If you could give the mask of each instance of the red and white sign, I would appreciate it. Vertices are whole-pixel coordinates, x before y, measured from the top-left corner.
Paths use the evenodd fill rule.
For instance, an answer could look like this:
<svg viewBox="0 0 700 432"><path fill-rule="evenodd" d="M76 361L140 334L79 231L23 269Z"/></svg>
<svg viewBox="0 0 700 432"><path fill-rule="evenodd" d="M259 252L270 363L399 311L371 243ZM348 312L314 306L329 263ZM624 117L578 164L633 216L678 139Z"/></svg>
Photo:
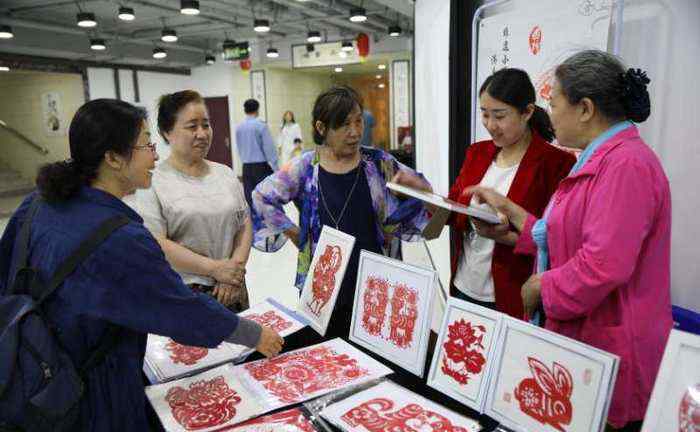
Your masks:
<svg viewBox="0 0 700 432"><path fill-rule="evenodd" d="M265 359L238 366L242 378L251 389L255 389L268 408L272 409L301 402L343 388L381 377L391 373L389 369L340 339L335 339L320 344L286 353L269 359Z"/></svg>
<svg viewBox="0 0 700 432"><path fill-rule="evenodd" d="M360 255L350 338L351 340L399 365L417 375L422 376L426 357L430 321L435 290L436 275L433 271L408 264L363 250Z"/></svg>
<svg viewBox="0 0 700 432"><path fill-rule="evenodd" d="M325 335L337 298L354 245L355 241L354 237L327 226L323 226L300 298L297 308L297 312L310 322L311 327L321 335Z"/></svg>

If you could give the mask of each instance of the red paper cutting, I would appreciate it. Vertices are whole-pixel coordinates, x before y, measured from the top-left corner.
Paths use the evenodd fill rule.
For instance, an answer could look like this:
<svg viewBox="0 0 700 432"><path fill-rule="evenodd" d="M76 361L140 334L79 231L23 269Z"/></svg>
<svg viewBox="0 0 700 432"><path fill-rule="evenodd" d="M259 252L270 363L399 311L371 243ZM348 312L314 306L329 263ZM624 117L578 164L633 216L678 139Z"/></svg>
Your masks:
<svg viewBox="0 0 700 432"><path fill-rule="evenodd" d="M441 368L442 372L456 381L460 384L466 385L470 377L481 372L487 360L483 354L485 349L483 345L483 340L486 330L483 325L472 326L470 322L461 319L448 325L448 330L447 339L443 344L444 355Z"/></svg>
<svg viewBox="0 0 700 432"><path fill-rule="evenodd" d="M562 432L566 432L562 425L567 425L571 423L573 410L571 399L573 388L572 374L564 366L554 361L552 371L536 358L528 357L528 361L533 377L524 379L520 382L514 392L515 398L519 401L520 410L525 414L544 424L548 424Z"/></svg>
<svg viewBox="0 0 700 432"><path fill-rule="evenodd" d="M469 432L465 428L453 425L449 419L438 413L423 408L417 404L411 403L393 412L388 412L394 408L394 401L386 398L376 398L359 405L343 415L341 419L353 427L362 427L371 432L421 432L425 431L454 432Z"/></svg>
<svg viewBox="0 0 700 432"><path fill-rule="evenodd" d="M201 359L207 356L208 352L207 348L182 345L172 340L171 340L165 345L165 349L171 352L170 359L176 364L194 365Z"/></svg>
<svg viewBox="0 0 700 432"><path fill-rule="evenodd" d="M402 349L409 346L413 340L416 321L418 317L418 298L417 291L404 284L399 283L395 285L391 301L391 310L389 340Z"/></svg>
<svg viewBox="0 0 700 432"><path fill-rule="evenodd" d="M700 394L700 384L696 384L694 388L689 388L684 394L679 406L679 432L700 432L700 402L698 398Z"/></svg>
<svg viewBox="0 0 700 432"><path fill-rule="evenodd" d="M253 313L251 314L245 315L245 318L252 320L263 326L266 326L272 329L276 332L279 333L287 329L293 325L293 322L289 321L272 310L268 310L262 314L257 314Z"/></svg>
<svg viewBox="0 0 700 432"><path fill-rule="evenodd" d="M179 424L188 430L199 430L224 424L235 417L236 413L235 406L241 402L241 397L233 390L229 388L223 376L219 376L209 380L198 381L190 384L189 389L177 386L170 389L165 398L171 408L173 416Z"/></svg>
<svg viewBox="0 0 700 432"><path fill-rule="evenodd" d="M357 361L344 354L338 354L328 347L320 346L315 348L281 355L267 360L255 362L244 365L245 368L255 380L259 381L268 391L282 402L287 403L294 403L304 400L307 396L323 390L335 389L369 374L369 371L358 366Z"/></svg>
<svg viewBox="0 0 700 432"><path fill-rule="evenodd" d="M217 431L264 432L272 432L278 430L283 430L286 432L296 431L301 432L315 432L313 425L298 408L289 410L270 415L257 418L240 424L233 427L222 428Z"/></svg>
<svg viewBox="0 0 700 432"><path fill-rule="evenodd" d="M326 245L324 252L319 259L313 272L312 291L312 298L311 302L307 303L311 312L317 316L320 316L322 308L329 302L335 288L336 282L336 275L340 268L342 261L342 252L339 246L331 245Z"/></svg>
<svg viewBox="0 0 700 432"><path fill-rule="evenodd" d="M389 281L375 276L371 276L366 279L366 289L363 295L364 308L362 318L362 327L371 335L376 336L380 336L383 328L387 308L389 300Z"/></svg>

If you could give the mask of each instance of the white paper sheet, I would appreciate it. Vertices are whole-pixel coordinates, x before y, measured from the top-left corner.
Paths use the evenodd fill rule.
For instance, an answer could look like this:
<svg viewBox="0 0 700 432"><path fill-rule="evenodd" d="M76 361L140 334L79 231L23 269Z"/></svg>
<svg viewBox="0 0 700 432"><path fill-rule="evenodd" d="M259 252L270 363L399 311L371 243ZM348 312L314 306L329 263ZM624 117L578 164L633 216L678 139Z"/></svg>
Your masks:
<svg viewBox="0 0 700 432"><path fill-rule="evenodd" d="M285 308L272 299L268 299L259 303L240 313L239 316L254 320L258 323L269 327L278 332L280 336L285 337L301 329L307 325L306 322L301 319L292 312Z"/></svg>
<svg viewBox="0 0 700 432"><path fill-rule="evenodd" d="M236 372L247 387L261 399L268 410L298 403L323 395L332 391L369 381L390 374L391 370L342 340L337 338L313 346L300 349L271 358L236 366Z"/></svg>
<svg viewBox="0 0 700 432"><path fill-rule="evenodd" d="M417 375L422 376L425 363L437 277L434 271L412 265L363 250L360 255L350 335L352 341Z"/></svg>
<svg viewBox="0 0 700 432"><path fill-rule="evenodd" d="M260 404L255 396L246 390L239 380L232 365L226 364L194 376L166 383L146 387L145 391L147 396L163 425L167 431L182 432L196 430L202 432L217 430L225 426L234 425L259 415L265 412L264 407Z"/></svg>
<svg viewBox="0 0 700 432"><path fill-rule="evenodd" d="M223 430L233 432L315 432L316 430L312 423L303 413L300 409L296 408L260 417L230 428L223 429Z"/></svg>
<svg viewBox="0 0 700 432"><path fill-rule="evenodd" d="M347 432L392 432L396 431L417 432L474 432L482 430L478 422L460 415L391 382L383 382L327 407L321 412L321 416L328 420L336 426Z"/></svg>
<svg viewBox="0 0 700 432"><path fill-rule="evenodd" d="M327 329L354 245L355 241L354 237L324 225L321 233L299 301L297 308L298 313L308 320L312 328L318 332L321 336L325 336Z"/></svg>

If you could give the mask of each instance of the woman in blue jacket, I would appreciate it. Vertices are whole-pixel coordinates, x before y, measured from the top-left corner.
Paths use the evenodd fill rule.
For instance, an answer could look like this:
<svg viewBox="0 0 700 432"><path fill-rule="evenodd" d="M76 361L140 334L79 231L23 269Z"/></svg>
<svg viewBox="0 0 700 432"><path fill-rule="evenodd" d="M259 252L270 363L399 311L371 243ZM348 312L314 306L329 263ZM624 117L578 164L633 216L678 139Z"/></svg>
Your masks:
<svg viewBox="0 0 700 432"><path fill-rule="evenodd" d="M112 324L122 329L120 341L101 363L87 373L85 394L81 401L79 421L74 430L93 431L141 431L149 429L146 413L146 401L141 374L147 334L152 333L170 337L183 344L214 347L224 341L247 345L268 356L278 354L284 341L275 332L232 313L211 297L190 290L167 262L159 245L142 223L142 219L120 199L137 189L149 187L157 155L151 141L144 110L118 100L99 99L87 103L78 110L70 126L69 135L71 159L43 166L37 178L38 189L44 201L33 219L29 247L29 262L46 280L92 231L104 221L116 215L126 215L131 222L114 231L65 281L44 304L46 314L59 340L76 365L82 365ZM12 217L0 242L0 295L8 290L17 254L17 237L34 195L26 199Z"/></svg>

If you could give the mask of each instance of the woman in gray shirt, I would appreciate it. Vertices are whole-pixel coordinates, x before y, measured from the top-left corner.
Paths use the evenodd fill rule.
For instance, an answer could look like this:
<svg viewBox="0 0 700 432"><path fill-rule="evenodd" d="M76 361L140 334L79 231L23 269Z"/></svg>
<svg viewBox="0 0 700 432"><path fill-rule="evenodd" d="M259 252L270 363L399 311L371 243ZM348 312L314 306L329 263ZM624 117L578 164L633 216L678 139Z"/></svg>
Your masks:
<svg viewBox="0 0 700 432"><path fill-rule="evenodd" d="M187 90L161 96L158 108L158 127L161 135L171 148L171 155L154 169L151 188L140 191L125 200L143 217L146 226L158 241L171 265L192 289L211 294L224 305L237 312L249 307L244 277L252 240L252 225L242 186L229 167L205 159L211 145L213 134L203 97L195 91Z"/></svg>

